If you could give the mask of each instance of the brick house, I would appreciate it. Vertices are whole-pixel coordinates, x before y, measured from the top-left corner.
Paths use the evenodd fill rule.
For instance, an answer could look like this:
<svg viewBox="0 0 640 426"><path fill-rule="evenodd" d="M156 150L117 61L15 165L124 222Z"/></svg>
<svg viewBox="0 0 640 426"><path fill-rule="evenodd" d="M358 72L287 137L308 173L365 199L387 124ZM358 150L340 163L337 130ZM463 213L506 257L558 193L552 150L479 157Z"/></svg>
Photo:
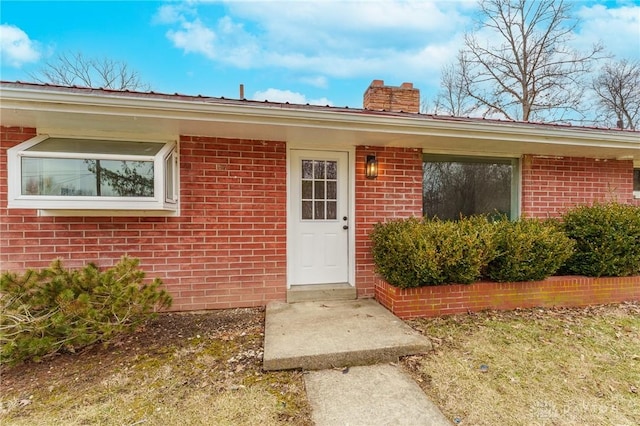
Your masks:
<svg viewBox="0 0 640 426"><path fill-rule="evenodd" d="M285 300L297 290L315 286L346 289L359 297L373 297L375 281L368 234L373 224L391 218L437 214L441 216L497 211L510 216L556 216L572 205L611 200L640 204L640 133L608 129L434 116L419 113L420 94L409 82L393 88L376 79L365 92L363 109L298 105L173 94L141 93L11 82L0 82L0 271L45 267L57 256L70 268L92 261L104 267L114 264L124 253L139 258L148 275L160 277L173 296L175 311L264 305L271 300Z"/></svg>

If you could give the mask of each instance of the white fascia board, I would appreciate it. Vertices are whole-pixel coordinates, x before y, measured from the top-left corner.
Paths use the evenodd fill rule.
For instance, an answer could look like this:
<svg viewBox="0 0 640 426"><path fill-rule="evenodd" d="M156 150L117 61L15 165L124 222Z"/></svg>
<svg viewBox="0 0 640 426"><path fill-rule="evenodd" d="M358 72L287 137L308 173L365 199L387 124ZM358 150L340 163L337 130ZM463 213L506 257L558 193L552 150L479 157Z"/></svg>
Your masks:
<svg viewBox="0 0 640 426"><path fill-rule="evenodd" d="M353 112L297 108L289 106L282 109L274 105L232 104L205 98L201 101L196 100L170 99L167 95L131 96L106 93L93 94L9 87L0 87L0 97L3 109L90 114L113 116L156 118L166 120L216 122L223 121L229 123L315 128L345 131L422 136L461 137L468 139L501 140L508 141L596 147L603 148L640 149L640 132L627 132L560 126L539 126L523 123L501 123L477 121L462 121L430 118L423 116L386 116L375 112L367 113L357 109Z"/></svg>

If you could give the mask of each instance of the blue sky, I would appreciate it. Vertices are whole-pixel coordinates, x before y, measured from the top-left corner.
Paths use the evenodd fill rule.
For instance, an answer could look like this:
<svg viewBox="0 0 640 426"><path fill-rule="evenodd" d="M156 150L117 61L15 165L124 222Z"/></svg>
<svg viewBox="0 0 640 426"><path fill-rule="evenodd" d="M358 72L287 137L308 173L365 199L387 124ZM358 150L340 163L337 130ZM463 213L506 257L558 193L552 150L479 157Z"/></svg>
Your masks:
<svg viewBox="0 0 640 426"><path fill-rule="evenodd" d="M430 100L437 92L441 67L453 60L462 43L464 32L473 28L476 1L205 1L171 2L141 1L45 2L1 0L0 7L1 80L31 81L30 75L59 53L79 52L88 57L108 58L125 62L158 92L238 98L240 83L245 85L245 98L338 106L361 107L363 92L373 79L381 79L392 86L411 81L421 90L423 102ZM640 60L640 1L584 1L572 1L573 12L582 22L576 30L572 46L583 49L600 40L615 57Z"/></svg>

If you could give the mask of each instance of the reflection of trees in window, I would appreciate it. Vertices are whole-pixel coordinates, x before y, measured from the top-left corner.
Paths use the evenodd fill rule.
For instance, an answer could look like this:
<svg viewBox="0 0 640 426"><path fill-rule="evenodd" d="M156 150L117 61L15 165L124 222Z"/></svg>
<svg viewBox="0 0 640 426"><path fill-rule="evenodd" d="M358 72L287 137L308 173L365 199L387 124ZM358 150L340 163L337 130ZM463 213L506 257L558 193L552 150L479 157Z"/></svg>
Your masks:
<svg viewBox="0 0 640 426"><path fill-rule="evenodd" d="M85 160L88 170L96 175L96 195L101 196L131 196L150 197L154 195L153 166L152 162L132 161L98 160Z"/></svg>
<svg viewBox="0 0 640 426"><path fill-rule="evenodd" d="M509 216L511 211L511 191L512 169L510 164L482 162L447 161L425 161L423 165L423 215L430 217L436 216L442 219L454 219L475 214L503 214Z"/></svg>

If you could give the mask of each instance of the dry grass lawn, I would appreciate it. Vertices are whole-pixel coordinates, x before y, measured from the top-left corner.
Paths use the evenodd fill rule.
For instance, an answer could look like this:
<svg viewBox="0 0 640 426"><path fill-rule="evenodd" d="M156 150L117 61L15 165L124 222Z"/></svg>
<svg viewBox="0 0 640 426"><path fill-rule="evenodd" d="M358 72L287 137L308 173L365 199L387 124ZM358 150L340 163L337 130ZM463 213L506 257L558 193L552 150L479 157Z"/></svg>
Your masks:
<svg viewBox="0 0 640 426"><path fill-rule="evenodd" d="M0 425L238 425L311 425L310 413L301 372L262 372L264 311L259 309L235 309L196 314L163 314L140 331L106 348L95 346L80 354L68 354L0 370L2 377L0 392Z"/></svg>
<svg viewBox="0 0 640 426"><path fill-rule="evenodd" d="M141 330L107 347L95 346L80 354L67 354L13 367L0 366L0 424L5 425L253 425L311 425L310 408L307 401L302 371L262 372L264 311L259 309L236 309L196 314L164 314ZM424 333L435 344L432 353L404 358L401 364L410 371L429 396L453 422L463 425L639 425L640 419L640 302L580 309L539 309L510 312L489 312L440 318L408 321L410 325Z"/></svg>
<svg viewBox="0 0 640 426"><path fill-rule="evenodd" d="M408 357L402 362L411 371L427 393L449 419L458 424L471 425L640 425L640 303L619 304L581 309L538 309L509 312L492 312L408 321L412 326L431 338L435 351L424 356Z"/></svg>

